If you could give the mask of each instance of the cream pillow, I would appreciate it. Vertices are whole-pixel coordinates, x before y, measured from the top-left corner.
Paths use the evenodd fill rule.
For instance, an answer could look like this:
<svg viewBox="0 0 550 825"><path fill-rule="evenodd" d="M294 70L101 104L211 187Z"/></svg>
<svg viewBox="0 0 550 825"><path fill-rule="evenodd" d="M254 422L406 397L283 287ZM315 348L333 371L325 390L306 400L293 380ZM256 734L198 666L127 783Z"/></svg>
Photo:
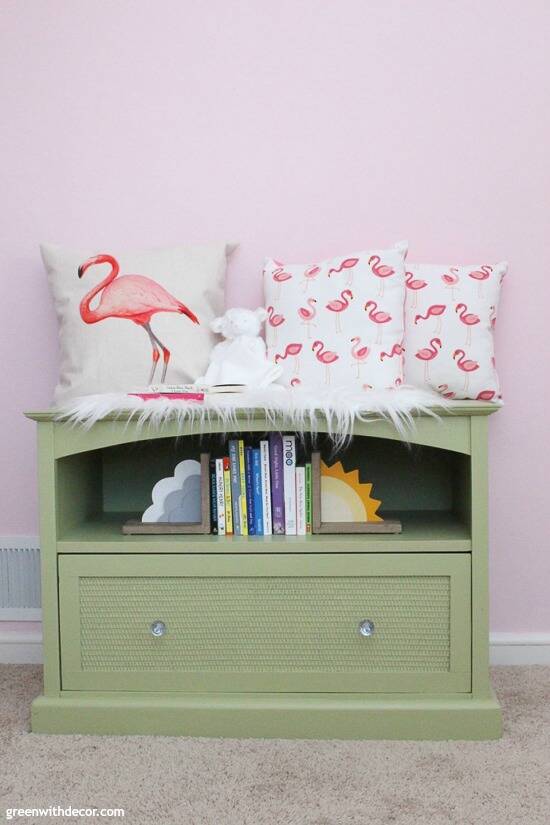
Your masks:
<svg viewBox="0 0 550 825"><path fill-rule="evenodd" d="M493 331L496 321L501 283L507 270L507 264L503 262L495 265L454 266L425 264L407 264L406 282L407 294L405 309L405 381L420 387L431 388L447 398L489 400L497 400L500 396L500 386L495 364Z"/></svg>
<svg viewBox="0 0 550 825"><path fill-rule="evenodd" d="M406 243L401 243L390 249L363 251L311 264L287 264L274 259L266 260L264 270L265 303L268 313L266 325L266 340L270 359L283 368L282 382L288 386L344 388L353 390L394 388L402 382L403 307L405 292L404 284Z"/></svg>
<svg viewBox="0 0 550 825"><path fill-rule="evenodd" d="M171 383L187 383L204 373L215 338L209 323L223 311L225 274L227 257L235 247L221 243L201 246L185 246L130 252L115 249L70 249L48 244L41 247L42 257L47 271L59 324L60 348L60 375L53 399L57 405L80 395L131 390L164 380Z"/></svg>

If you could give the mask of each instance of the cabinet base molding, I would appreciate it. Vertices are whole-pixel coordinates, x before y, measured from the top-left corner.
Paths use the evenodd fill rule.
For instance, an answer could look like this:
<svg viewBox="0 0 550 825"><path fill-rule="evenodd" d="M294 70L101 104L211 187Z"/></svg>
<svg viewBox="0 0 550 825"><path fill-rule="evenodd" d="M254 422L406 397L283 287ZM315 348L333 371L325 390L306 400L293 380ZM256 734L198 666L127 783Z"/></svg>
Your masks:
<svg viewBox="0 0 550 825"><path fill-rule="evenodd" d="M499 738L501 734L501 710L494 694L484 698L456 694L419 697L415 694L361 696L356 694L190 694L183 695L89 694L80 691L76 697L64 692L58 696L40 696L34 700L32 708L32 729L33 733L116 735L172 735L202 737L316 739L486 740Z"/></svg>

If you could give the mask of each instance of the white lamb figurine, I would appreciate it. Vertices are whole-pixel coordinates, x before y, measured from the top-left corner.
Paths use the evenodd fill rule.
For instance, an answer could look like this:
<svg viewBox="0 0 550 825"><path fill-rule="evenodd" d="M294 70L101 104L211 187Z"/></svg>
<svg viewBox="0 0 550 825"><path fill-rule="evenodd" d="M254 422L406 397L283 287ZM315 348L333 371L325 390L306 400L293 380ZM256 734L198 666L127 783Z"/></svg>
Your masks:
<svg viewBox="0 0 550 825"><path fill-rule="evenodd" d="M195 383L200 386L205 387L221 384L242 384L256 388L264 388L273 383L282 373L282 369L268 361L265 341L260 336L261 325L267 317L266 309L260 308L253 311L245 308L233 308L226 311L224 316L216 318L211 322L211 328L214 332L219 333L226 339L214 347L210 356L210 362L205 375L197 379Z"/></svg>

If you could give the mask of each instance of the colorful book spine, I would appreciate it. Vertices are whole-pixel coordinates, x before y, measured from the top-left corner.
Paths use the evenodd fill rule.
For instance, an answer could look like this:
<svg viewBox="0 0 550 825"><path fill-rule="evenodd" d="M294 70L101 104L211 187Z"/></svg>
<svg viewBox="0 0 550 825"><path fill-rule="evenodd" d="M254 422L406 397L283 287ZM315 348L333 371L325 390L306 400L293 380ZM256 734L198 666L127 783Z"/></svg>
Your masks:
<svg viewBox="0 0 550 825"><path fill-rule="evenodd" d="M217 509L217 513L218 535L222 536L226 534L225 523L225 508L224 485L224 480L223 459L219 458L215 460L216 472L216 487Z"/></svg>
<svg viewBox="0 0 550 825"><path fill-rule="evenodd" d="M233 535L233 521L232 506L231 485L230 462L228 457L223 457L224 488L225 521L226 535Z"/></svg>
<svg viewBox="0 0 550 825"><path fill-rule="evenodd" d="M210 459L210 511L211 531L214 535L218 533L217 508L217 494L216 471L216 463L214 459Z"/></svg>
<svg viewBox="0 0 550 825"><path fill-rule="evenodd" d="M296 444L294 435L284 435L282 439L283 461L284 506L285 510L285 531L286 535L296 535L297 530L296 517Z"/></svg>
<svg viewBox="0 0 550 825"><path fill-rule="evenodd" d="M261 467L261 453L259 448L254 448L252 452L252 478L253 500L254 524L255 535L264 535L263 520L263 505L262 490Z"/></svg>
<svg viewBox="0 0 550 825"><path fill-rule="evenodd" d="M305 468L306 499L306 534L312 534L312 467L311 463L306 463Z"/></svg>
<svg viewBox="0 0 550 825"><path fill-rule="evenodd" d="M273 534L281 535L285 533L285 507L284 494L283 471L283 460L282 437L279 433L270 433L269 438L270 468L271 480L272 524Z"/></svg>
<svg viewBox="0 0 550 825"><path fill-rule="evenodd" d="M245 446L245 468L246 490L247 521L248 531L248 535L256 535L255 525L254 498L253 465L253 448L250 446Z"/></svg>
<svg viewBox="0 0 550 825"><path fill-rule="evenodd" d="M242 535L241 527L240 504L240 476L238 452L238 444L236 440L229 440L229 447L230 474L231 484L231 491L233 518L233 529L235 535Z"/></svg>
<svg viewBox="0 0 550 825"><path fill-rule="evenodd" d="M244 536L248 535L247 497L246 496L246 474L244 448L244 442L241 438L237 443L238 449L239 470L240 490L240 494L239 498L240 504L240 512L241 534Z"/></svg>
<svg viewBox="0 0 550 825"><path fill-rule="evenodd" d="M271 488L270 467L270 461L269 444L267 440L262 440L260 443L261 469L262 508L263 532L264 535L271 535L273 531L272 528Z"/></svg>
<svg viewBox="0 0 550 825"><path fill-rule="evenodd" d="M296 467L295 473L296 485L296 530L298 536L306 536L306 486L305 467Z"/></svg>

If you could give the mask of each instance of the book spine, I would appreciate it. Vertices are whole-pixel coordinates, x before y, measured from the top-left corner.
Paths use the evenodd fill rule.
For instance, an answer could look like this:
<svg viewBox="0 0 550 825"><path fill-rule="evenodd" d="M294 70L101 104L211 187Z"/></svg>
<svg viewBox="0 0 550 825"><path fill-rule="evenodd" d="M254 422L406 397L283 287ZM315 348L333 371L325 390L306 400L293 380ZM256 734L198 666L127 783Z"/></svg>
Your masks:
<svg viewBox="0 0 550 825"><path fill-rule="evenodd" d="M210 459L210 511L211 533L216 534L218 533L217 509L217 494L216 471L216 463L214 459Z"/></svg>
<svg viewBox="0 0 550 825"><path fill-rule="evenodd" d="M231 480L231 491L233 518L233 529L235 535L242 535L241 529L240 512L240 477L237 440L229 440L229 447L230 474Z"/></svg>
<svg viewBox="0 0 550 825"><path fill-rule="evenodd" d="M254 524L255 534L260 536L264 534L263 523L263 509L262 492L261 469L261 453L259 448L254 448L252 454L252 478L253 496Z"/></svg>
<svg viewBox="0 0 550 825"><path fill-rule="evenodd" d="M246 488L247 521L248 531L248 535L255 535L254 491L253 474L253 448L250 446L245 446L245 466Z"/></svg>
<svg viewBox="0 0 550 825"><path fill-rule="evenodd" d="M225 521L226 535L233 535L233 524L232 503L231 488L230 465L229 457L223 457L224 488Z"/></svg>
<svg viewBox="0 0 550 825"><path fill-rule="evenodd" d="M284 470L283 474L284 494L285 518L285 533L288 535L296 535L297 530L296 521L296 447L294 435L284 435L282 440L283 442L283 462Z"/></svg>
<svg viewBox="0 0 550 825"><path fill-rule="evenodd" d="M296 467L296 506L297 522L296 527L297 535L301 536L306 535L306 490L305 467Z"/></svg>
<svg viewBox="0 0 550 825"><path fill-rule="evenodd" d="M312 534L312 467L311 463L306 463L305 468L306 499L306 534Z"/></svg>
<svg viewBox="0 0 550 825"><path fill-rule="evenodd" d="M247 499L246 496L246 474L244 450L244 443L242 439L237 441L238 451L239 470L240 490L240 494L239 498L240 504L240 512L241 534L244 536L248 535Z"/></svg>
<svg viewBox="0 0 550 825"><path fill-rule="evenodd" d="M282 437L279 433L269 434L270 471L271 477L272 526L273 534L284 534L285 530L285 509L283 479L283 465L282 442Z"/></svg>
<svg viewBox="0 0 550 825"><path fill-rule="evenodd" d="M219 458L215 461L216 467L216 481L217 503L217 513L218 535L225 535L225 512L224 489L224 482L223 459Z"/></svg>
<svg viewBox="0 0 550 825"><path fill-rule="evenodd" d="M260 441L261 467L262 506L263 528L263 535L272 535L271 487L270 470L270 461L269 444L267 440Z"/></svg>

